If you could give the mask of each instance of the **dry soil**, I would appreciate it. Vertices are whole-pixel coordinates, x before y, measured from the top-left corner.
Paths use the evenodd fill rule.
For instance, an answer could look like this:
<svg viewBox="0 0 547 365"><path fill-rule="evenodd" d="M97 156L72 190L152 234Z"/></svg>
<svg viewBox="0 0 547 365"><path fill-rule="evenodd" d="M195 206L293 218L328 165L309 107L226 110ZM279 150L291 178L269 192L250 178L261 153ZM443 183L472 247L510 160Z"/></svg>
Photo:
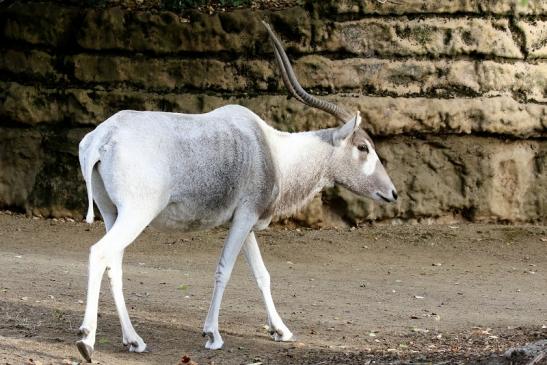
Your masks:
<svg viewBox="0 0 547 365"><path fill-rule="evenodd" d="M332 364L401 363L507 363L501 355L507 348L547 338L547 226L456 225L379 225L349 230L317 230L272 228L258 234L258 240L271 275L273 296L281 316L298 338L294 343L277 343L271 340L265 327L266 319L261 297L243 259L239 260L225 294L219 325L225 342L224 350L206 351L201 332L213 287L213 274L226 230L220 229L207 232L166 234L147 229L125 253L124 281L127 304L136 329L153 351L145 354L128 353L121 343L121 331L106 278L103 283L94 362L102 364L177 364L184 355L199 364ZM2 364L69 364L82 361L74 344L84 309L88 248L104 234L102 222L89 225L79 222L35 219L4 212L0 216L0 359Z"/></svg>

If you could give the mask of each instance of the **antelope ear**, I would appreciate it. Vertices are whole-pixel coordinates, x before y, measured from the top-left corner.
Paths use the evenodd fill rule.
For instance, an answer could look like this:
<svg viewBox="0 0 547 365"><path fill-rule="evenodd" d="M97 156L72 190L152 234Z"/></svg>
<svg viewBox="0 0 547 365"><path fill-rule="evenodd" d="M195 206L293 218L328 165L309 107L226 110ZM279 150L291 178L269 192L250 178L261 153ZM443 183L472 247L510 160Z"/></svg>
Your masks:
<svg viewBox="0 0 547 365"><path fill-rule="evenodd" d="M336 130L333 135L333 144L336 146L343 142L343 141L347 139L359 128L361 121L360 112L357 112L354 118L347 122Z"/></svg>

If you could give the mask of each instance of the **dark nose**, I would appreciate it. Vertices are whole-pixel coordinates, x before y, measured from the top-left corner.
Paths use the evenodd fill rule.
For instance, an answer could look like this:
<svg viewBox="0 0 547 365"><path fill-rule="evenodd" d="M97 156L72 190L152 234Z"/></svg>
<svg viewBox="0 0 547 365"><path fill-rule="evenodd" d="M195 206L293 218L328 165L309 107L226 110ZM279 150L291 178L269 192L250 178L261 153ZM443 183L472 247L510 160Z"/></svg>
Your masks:
<svg viewBox="0 0 547 365"><path fill-rule="evenodd" d="M393 200L396 201L398 197L397 193L394 189L392 192L392 194Z"/></svg>

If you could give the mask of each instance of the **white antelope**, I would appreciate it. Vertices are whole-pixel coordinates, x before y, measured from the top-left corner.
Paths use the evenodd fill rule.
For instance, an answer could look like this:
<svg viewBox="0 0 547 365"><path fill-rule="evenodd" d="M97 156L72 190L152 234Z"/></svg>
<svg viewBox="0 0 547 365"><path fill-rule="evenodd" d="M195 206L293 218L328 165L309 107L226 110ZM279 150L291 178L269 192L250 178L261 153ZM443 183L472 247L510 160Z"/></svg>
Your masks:
<svg viewBox="0 0 547 365"><path fill-rule="evenodd" d="M325 187L339 184L358 194L380 201L394 202L397 198L395 188L376 154L372 140L359 126L361 121L359 112L352 114L329 102L320 100L304 91L296 79L287 56L268 24L264 23L270 35L276 60L285 84L291 94L302 103L328 112L344 123L340 127L300 133L288 133L275 130L250 110L238 105L228 105L200 115L146 111L121 111L112 116L83 138L79 146L80 162L88 193L89 207L86 220L92 222L94 200L103 218L108 233L90 248L87 299L84 319L80 328L81 340L76 344L84 359L90 362L95 343L99 294L103 273L107 268L112 291L122 328L123 342L131 352L144 352L148 347L132 326L125 304L122 289L122 259L124 251L148 225L161 229L193 230L210 228L231 222L214 277L214 292L203 330L207 349L219 349L224 345L218 327L219 308L237 256L242 249L264 299L271 334L276 341L289 341L294 337L275 309L270 290L270 277L261 257L254 231L266 228L274 217L290 214L309 202L315 194Z"/></svg>

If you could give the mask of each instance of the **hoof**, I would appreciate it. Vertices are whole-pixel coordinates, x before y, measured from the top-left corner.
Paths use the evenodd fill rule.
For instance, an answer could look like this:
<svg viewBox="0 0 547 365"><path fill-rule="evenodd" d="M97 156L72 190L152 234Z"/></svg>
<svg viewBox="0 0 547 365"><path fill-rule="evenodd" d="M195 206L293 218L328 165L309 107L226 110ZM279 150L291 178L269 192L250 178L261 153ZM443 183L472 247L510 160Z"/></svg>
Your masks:
<svg viewBox="0 0 547 365"><path fill-rule="evenodd" d="M296 341L296 337L289 331L285 331L277 330L271 332L272 338L273 336L274 341L281 342L292 342Z"/></svg>
<svg viewBox="0 0 547 365"><path fill-rule="evenodd" d="M144 353L150 352L150 349L147 344L141 341L141 343L137 342L139 341L134 341L130 343L129 344L129 352Z"/></svg>
<svg viewBox="0 0 547 365"><path fill-rule="evenodd" d="M91 363L91 356L93 352L93 348L81 340L76 342L76 345L80 353L85 360L89 363Z"/></svg>
<svg viewBox="0 0 547 365"><path fill-rule="evenodd" d="M218 350L222 348L223 346L223 342L220 336L220 334L219 333L217 338L213 332L203 332L203 337L207 337L207 341L205 345L205 348L211 350Z"/></svg>

